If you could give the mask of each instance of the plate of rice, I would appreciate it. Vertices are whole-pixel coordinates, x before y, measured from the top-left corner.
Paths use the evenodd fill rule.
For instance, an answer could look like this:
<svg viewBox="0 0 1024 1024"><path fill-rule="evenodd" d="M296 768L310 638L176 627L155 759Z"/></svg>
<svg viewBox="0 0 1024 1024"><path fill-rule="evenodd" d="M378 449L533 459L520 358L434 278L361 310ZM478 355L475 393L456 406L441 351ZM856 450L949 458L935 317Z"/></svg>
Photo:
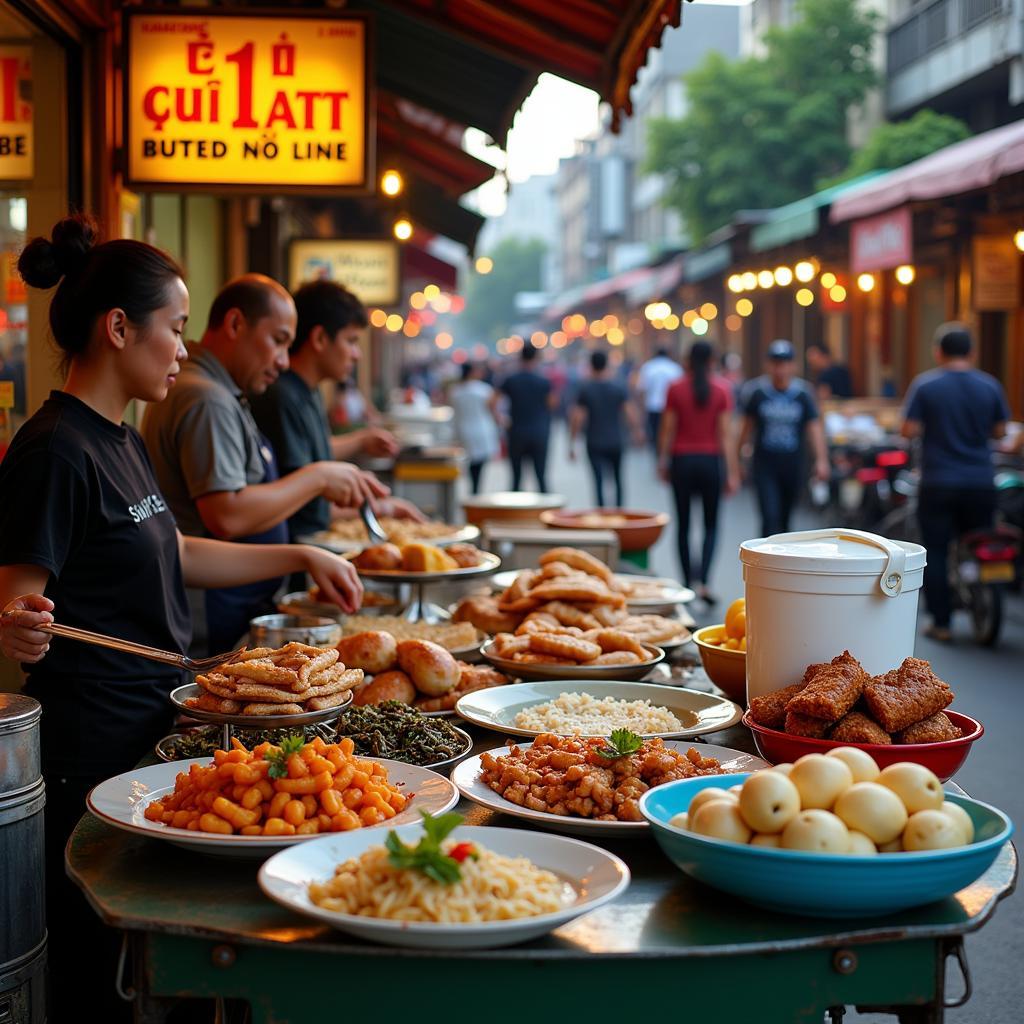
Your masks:
<svg viewBox="0 0 1024 1024"><path fill-rule="evenodd" d="M540 937L613 900L629 885L630 872L623 860L591 844L565 837L507 828L455 825L457 814L440 829L444 834L438 849L444 870L430 872L417 852L441 819L394 828L382 844L380 829L368 839L359 832L337 833L294 847L270 858L259 870L258 883L267 897L291 910L330 925L357 938L389 945L435 949L484 949L510 945Z"/></svg>
<svg viewBox="0 0 1024 1024"><path fill-rule="evenodd" d="M685 688L645 683L578 681L572 679L522 683L468 693L457 702L455 710L459 716L478 725L509 735L534 737L548 732L562 735L609 736L615 729L627 729L644 737L689 738L726 729L740 721L743 711L734 703L722 697Z"/></svg>

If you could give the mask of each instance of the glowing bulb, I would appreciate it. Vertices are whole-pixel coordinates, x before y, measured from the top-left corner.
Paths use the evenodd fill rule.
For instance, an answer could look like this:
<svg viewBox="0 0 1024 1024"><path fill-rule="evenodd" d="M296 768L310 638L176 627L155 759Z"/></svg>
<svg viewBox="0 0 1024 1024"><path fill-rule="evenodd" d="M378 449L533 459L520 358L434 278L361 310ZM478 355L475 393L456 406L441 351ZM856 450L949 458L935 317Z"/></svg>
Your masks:
<svg viewBox="0 0 1024 1024"><path fill-rule="evenodd" d="M384 172L381 178L381 191L386 195L393 198L402 192L404 185L404 181L402 176L397 170L389 169Z"/></svg>
<svg viewBox="0 0 1024 1024"><path fill-rule="evenodd" d="M739 293L744 290L743 277L738 274L731 274L727 281L727 286L730 291L734 293Z"/></svg>
<svg viewBox="0 0 1024 1024"><path fill-rule="evenodd" d="M429 301L436 299L441 293L439 286L435 284L428 284L423 290L424 297Z"/></svg>
<svg viewBox="0 0 1024 1024"><path fill-rule="evenodd" d="M393 224L393 231L394 237L400 241L407 241L412 237L413 231L412 223L407 218L401 218Z"/></svg>
<svg viewBox="0 0 1024 1024"><path fill-rule="evenodd" d="M409 301L410 307L416 310L421 310L425 308L427 304L426 296L421 292L418 291L411 294Z"/></svg>
<svg viewBox="0 0 1024 1024"><path fill-rule="evenodd" d="M1024 229L1017 231L1014 235L1014 243L1017 249L1024 252Z"/></svg>
<svg viewBox="0 0 1024 1024"><path fill-rule="evenodd" d="M820 281L822 286L827 289L830 289L837 284L837 278L835 274L831 272L826 272L821 275Z"/></svg>
<svg viewBox="0 0 1024 1024"><path fill-rule="evenodd" d="M763 270L757 273L757 282L760 287L766 289L772 287L775 281L773 273L769 270Z"/></svg>
<svg viewBox="0 0 1024 1024"><path fill-rule="evenodd" d="M482 275L485 275L491 272L494 266L493 261L490 257L482 256L475 261L475 268L477 272Z"/></svg>
<svg viewBox="0 0 1024 1024"><path fill-rule="evenodd" d="M795 276L798 281L802 283L810 282L815 277L815 269L814 264L809 261L804 260L797 263L794 269Z"/></svg>
<svg viewBox="0 0 1024 1024"><path fill-rule="evenodd" d="M613 346L618 346L623 344L625 339L625 333L619 326L609 328L606 337L609 344Z"/></svg>
<svg viewBox="0 0 1024 1024"><path fill-rule="evenodd" d="M606 334L608 329L603 320L595 320L590 323L589 328L590 333L595 337L602 337Z"/></svg>
<svg viewBox="0 0 1024 1024"><path fill-rule="evenodd" d="M531 343L536 347L543 347L547 344L548 338L546 333L541 331L535 331L531 336Z"/></svg>
<svg viewBox="0 0 1024 1024"><path fill-rule="evenodd" d="M709 321L710 321L716 318L718 314L717 306L711 302L706 302L700 306L699 311L701 317Z"/></svg>
<svg viewBox="0 0 1024 1024"><path fill-rule="evenodd" d="M690 309L685 312L682 317L682 323L684 327L688 328L692 327L693 322L697 319L698 315L697 310Z"/></svg>
<svg viewBox="0 0 1024 1024"><path fill-rule="evenodd" d="M781 266L774 271L774 279L777 284L781 286L787 286L792 283L793 277L793 272L789 267Z"/></svg>
<svg viewBox="0 0 1024 1024"><path fill-rule="evenodd" d="M672 313L663 320L664 328L671 331L677 330L680 325L680 319L676 314Z"/></svg>
<svg viewBox="0 0 1024 1024"><path fill-rule="evenodd" d="M863 292L869 292L873 290L876 282L874 275L867 273L863 273L858 276L857 281L858 288Z"/></svg>
<svg viewBox="0 0 1024 1024"><path fill-rule="evenodd" d="M374 327L381 328L385 326L388 314L383 309L374 309L370 315L370 322Z"/></svg>
<svg viewBox="0 0 1024 1024"><path fill-rule="evenodd" d="M701 336L707 333L709 326L707 320L701 317L697 317L693 322L690 328L695 335Z"/></svg>
<svg viewBox="0 0 1024 1024"><path fill-rule="evenodd" d="M906 286L910 285L914 280L916 275L915 268L911 265L901 265L895 269L895 277L900 284Z"/></svg>
<svg viewBox="0 0 1024 1024"><path fill-rule="evenodd" d="M847 291L844 286L836 284L829 291L829 296L832 301L836 303L842 303L847 298Z"/></svg>
<svg viewBox="0 0 1024 1024"><path fill-rule="evenodd" d="M753 311L753 305L752 301L746 298L740 298L736 304L736 312L742 317L748 317Z"/></svg>
<svg viewBox="0 0 1024 1024"><path fill-rule="evenodd" d="M748 271L743 274L741 278L744 290L752 290L758 286L758 277L753 271Z"/></svg>
<svg viewBox="0 0 1024 1024"><path fill-rule="evenodd" d="M742 318L735 314L729 314L724 320L727 330L735 332L739 330L742 324Z"/></svg>
<svg viewBox="0 0 1024 1024"><path fill-rule="evenodd" d="M453 343L453 338L451 334L447 332L439 332L435 338L435 344L437 348L444 350L449 349Z"/></svg>
<svg viewBox="0 0 1024 1024"><path fill-rule="evenodd" d="M805 307L812 305L814 298L813 292L807 288L801 288L796 292L795 299L798 304Z"/></svg>
<svg viewBox="0 0 1024 1024"><path fill-rule="evenodd" d="M394 333L399 331L402 329L404 321L402 316L396 313L392 313L386 319L385 326L387 330Z"/></svg>

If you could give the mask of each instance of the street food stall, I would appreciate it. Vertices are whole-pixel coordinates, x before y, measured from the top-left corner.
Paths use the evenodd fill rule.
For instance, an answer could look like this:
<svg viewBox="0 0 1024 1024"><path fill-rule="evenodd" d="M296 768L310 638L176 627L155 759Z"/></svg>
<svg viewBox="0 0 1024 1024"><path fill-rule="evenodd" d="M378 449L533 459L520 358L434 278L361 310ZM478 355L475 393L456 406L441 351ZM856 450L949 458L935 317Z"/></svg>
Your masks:
<svg viewBox="0 0 1024 1024"><path fill-rule="evenodd" d="M642 996L663 1007L678 995L698 1015L783 1022L839 1020L845 1005L930 1022L971 997L964 936L985 925L1015 886L1017 862L1009 819L951 782L984 728L967 715L947 709L954 691L907 651L924 549L848 531L817 531L743 545L747 598L732 602L722 623L700 629L694 653L680 585L619 575L551 530L552 545L532 568L490 577L499 560L484 559L443 622L338 615L343 636L333 647L258 651L260 687L232 664L202 673L179 710L203 707L206 721L228 718L205 698L296 700L297 736L251 730L286 724L290 709L271 719L232 719L241 730L229 750L217 729L188 730L137 769L97 786L67 849L67 870L104 922L125 932L118 989L136 1005L137 1020L160 1021L178 998L248 1002L252 1021L295 1021L336 1010L341 992L351 1012L380 1012L382 988L394 1014L417 1014L442 976L471 999L529 982L530 1000L552 1014L628 1013ZM492 872L538 871L538 885L568 886L560 904L484 912L497 893ZM446 549L468 561L472 545L412 545L397 549L441 575ZM445 903L449 885L470 886L469 865L485 879L469 918ZM369 545L352 556L370 578L386 574L387 546ZM484 637L478 664L460 660L459 626ZM880 642L859 661L848 650L867 621ZM799 616L809 627L782 645L777 615ZM489 1003L489 1014L502 1021L521 1017L521 1000ZM893 821L863 796L871 790L897 808ZM747 691L736 690L729 656L746 666ZM392 899L417 908L388 919ZM596 961L608 983L594 987ZM534 789L525 768L547 781ZM353 772L365 772L353 800ZM339 698L323 700L332 679Z"/></svg>

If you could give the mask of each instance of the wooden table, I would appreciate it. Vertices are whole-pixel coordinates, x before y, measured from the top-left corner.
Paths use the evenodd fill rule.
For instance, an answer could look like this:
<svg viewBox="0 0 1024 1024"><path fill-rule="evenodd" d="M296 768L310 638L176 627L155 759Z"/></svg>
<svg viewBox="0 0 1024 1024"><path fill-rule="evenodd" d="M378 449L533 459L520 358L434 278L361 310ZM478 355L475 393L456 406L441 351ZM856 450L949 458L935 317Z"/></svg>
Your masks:
<svg viewBox="0 0 1024 1024"><path fill-rule="evenodd" d="M205 856L115 830L86 814L69 841L67 869L106 924L126 930L133 958L138 1021L161 1022L173 999L183 997L237 998L250 1002L254 1024L293 1024L336 1019L467 1019L470 1012L485 1013L488 1024L521 1024L524 1014L587 1021L674 1010L701 1021L819 1024L826 1009L853 1005L896 1013L907 1024L941 1021L949 999L944 984L946 959L958 959L963 977L957 997L969 986L962 936L983 926L1015 885L1018 857L1009 844L983 878L950 899L880 920L827 920L771 914L692 881L675 869L650 837L598 842L628 861L634 880L623 896L543 939L512 948L471 952L404 950L363 944L283 909L262 896L256 884L257 862ZM468 823L521 827L515 819L463 803ZM752 751L750 733L740 727L707 737L709 742ZM480 732L477 750L500 745L499 734Z"/></svg>

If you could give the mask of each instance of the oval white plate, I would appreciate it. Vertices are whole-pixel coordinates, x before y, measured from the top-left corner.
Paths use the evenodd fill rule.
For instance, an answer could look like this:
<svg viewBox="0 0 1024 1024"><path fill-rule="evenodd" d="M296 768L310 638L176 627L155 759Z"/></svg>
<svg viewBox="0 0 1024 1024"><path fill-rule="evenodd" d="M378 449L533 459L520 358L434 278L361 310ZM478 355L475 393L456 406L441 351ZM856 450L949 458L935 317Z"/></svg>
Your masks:
<svg viewBox="0 0 1024 1024"><path fill-rule="evenodd" d="M646 821L638 822L607 821L559 815L525 808L506 800L481 780L481 755L476 755L463 760L452 770L451 779L464 797L485 808L530 821L537 827L557 832L591 837L626 838L645 834L651 828ZM768 762L740 751L711 744L698 744L701 755L717 758L726 772L751 772L768 766ZM684 754L693 744L682 741L666 740L665 746ZM488 752L494 755L504 754L508 747L499 747Z"/></svg>
<svg viewBox="0 0 1024 1024"><path fill-rule="evenodd" d="M685 724L691 714L698 716L697 723L675 732L643 734L677 738L693 737L731 727L741 720L743 712L739 706L723 697L684 688L646 683L606 682L571 680L556 680L541 682L527 682L470 692L458 700L455 711L463 718L478 725L509 735L532 737L551 730L525 729L514 725L516 715L527 708L556 699L561 693L584 692L596 698L613 697L618 700L649 700L652 705L664 707L673 712Z"/></svg>
<svg viewBox="0 0 1024 1024"><path fill-rule="evenodd" d="M630 871L621 859L595 846L575 840L516 829L462 825L451 832L452 840L471 841L501 855L526 857L536 865L560 876L578 892L576 902L556 912L523 919L465 924L417 923L377 919L340 913L316 906L307 895L310 882L330 880L338 864L363 853L368 847L381 844L382 833L336 833L276 854L261 867L257 880L265 895L296 913L315 918L352 935L390 945L437 949L479 949L510 945L536 938L614 899L629 885ZM404 842L415 843L422 834L422 826L414 824L395 829Z"/></svg>
<svg viewBox="0 0 1024 1024"><path fill-rule="evenodd" d="M277 850L317 838L313 836L276 837L225 835L189 831L150 821L144 817L145 807L153 800L173 792L177 773L188 771L192 764L208 765L212 758L203 757L138 768L99 783L88 795L87 806L91 812L109 824L126 831L169 842L181 847L206 853L238 857L264 857ZM435 816L453 807L458 800L458 792L450 781L434 771L387 759L376 759L388 770L388 780L415 796L402 812L383 824L390 826L419 821L421 810ZM367 827L367 831L379 829L379 825Z"/></svg>

